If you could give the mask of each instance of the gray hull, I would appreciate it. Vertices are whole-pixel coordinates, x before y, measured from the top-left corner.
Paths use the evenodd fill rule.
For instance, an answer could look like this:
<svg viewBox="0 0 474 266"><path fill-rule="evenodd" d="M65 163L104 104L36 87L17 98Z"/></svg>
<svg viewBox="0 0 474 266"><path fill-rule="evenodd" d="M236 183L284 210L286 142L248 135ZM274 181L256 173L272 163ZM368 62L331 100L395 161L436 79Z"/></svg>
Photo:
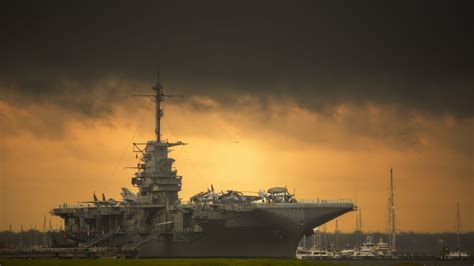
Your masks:
<svg viewBox="0 0 474 266"><path fill-rule="evenodd" d="M136 235L133 239L134 244L138 243L138 257L146 258L157 257L260 257L293 258L298 244L304 234L310 234L312 229L353 209L353 204L340 204L340 206L315 206L311 204L284 204L284 206L266 207L261 207L250 212L238 215L224 221L206 222L201 224L202 232L176 232L168 234L161 234L154 236L146 235L142 236Z"/></svg>

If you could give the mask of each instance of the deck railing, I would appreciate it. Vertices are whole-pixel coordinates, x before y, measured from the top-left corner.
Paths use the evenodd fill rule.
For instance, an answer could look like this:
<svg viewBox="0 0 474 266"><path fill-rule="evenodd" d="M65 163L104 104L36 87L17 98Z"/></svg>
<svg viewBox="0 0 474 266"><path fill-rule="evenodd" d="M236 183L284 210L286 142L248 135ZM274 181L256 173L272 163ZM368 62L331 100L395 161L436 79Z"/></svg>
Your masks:
<svg viewBox="0 0 474 266"><path fill-rule="evenodd" d="M343 203L341 204L348 203L352 203L352 200L348 199L321 199L317 198L319 199L306 199L298 200L299 203L307 203L326 204L336 204Z"/></svg>

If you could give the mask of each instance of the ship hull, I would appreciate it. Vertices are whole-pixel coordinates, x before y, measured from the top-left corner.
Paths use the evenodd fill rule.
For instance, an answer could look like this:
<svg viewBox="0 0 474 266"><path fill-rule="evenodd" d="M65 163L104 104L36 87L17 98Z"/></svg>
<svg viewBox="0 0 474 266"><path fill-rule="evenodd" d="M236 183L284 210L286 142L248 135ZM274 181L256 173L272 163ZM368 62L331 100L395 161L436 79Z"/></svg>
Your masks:
<svg viewBox="0 0 474 266"><path fill-rule="evenodd" d="M143 258L172 257L189 257L193 258L202 257L264 257L287 258L294 257L296 246L299 240L296 234L287 234L282 236L277 233L271 232L267 230L263 231L256 229L235 229L231 230L213 230L213 232L199 233L189 233L180 235L173 239L159 238L161 239L154 239L138 248L137 256ZM196 239L193 241L187 242L178 238Z"/></svg>
<svg viewBox="0 0 474 266"><path fill-rule="evenodd" d="M243 214L242 213L224 221L207 221L202 224L203 232L177 232L152 236L136 236L133 242L140 243L137 247L137 256L143 258L172 257L255 257L278 258L293 258L298 244L304 234L310 235L312 229L340 215L353 210L353 205L322 207L305 206L300 204L292 204L292 207L284 206L265 208L258 208L253 211Z"/></svg>

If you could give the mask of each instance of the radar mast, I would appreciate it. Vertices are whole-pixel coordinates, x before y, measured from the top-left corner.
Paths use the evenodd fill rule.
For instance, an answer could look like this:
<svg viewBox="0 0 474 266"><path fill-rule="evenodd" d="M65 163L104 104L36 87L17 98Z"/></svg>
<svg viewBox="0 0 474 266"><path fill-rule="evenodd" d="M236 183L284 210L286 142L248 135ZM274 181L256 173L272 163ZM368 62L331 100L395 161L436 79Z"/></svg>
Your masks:
<svg viewBox="0 0 474 266"><path fill-rule="evenodd" d="M180 141L174 142L162 141L161 130L161 119L164 113L161 103L169 97L184 97L181 95L165 95L160 81L159 64L157 64L156 83L152 88L156 94L144 95L136 95L139 96L146 96L152 98L155 104L155 140L151 140L145 143L134 143L134 151L143 154L137 167L138 170L132 180L132 184L139 188L139 193L137 198L139 203L150 204L158 204L165 206L172 205L179 201L178 193L181 189L181 181L182 177L177 175L177 171L173 169L174 158L168 158L169 147L187 144ZM143 144L146 147L142 148Z"/></svg>
<svg viewBox="0 0 474 266"><path fill-rule="evenodd" d="M152 88L156 91L155 100L155 128L156 140L157 142L161 142L161 130L160 126L161 118L163 115L163 111L161 108L161 102L164 101L164 96L162 91L162 87L160 81L159 68L159 64L157 64L157 78L155 86Z"/></svg>

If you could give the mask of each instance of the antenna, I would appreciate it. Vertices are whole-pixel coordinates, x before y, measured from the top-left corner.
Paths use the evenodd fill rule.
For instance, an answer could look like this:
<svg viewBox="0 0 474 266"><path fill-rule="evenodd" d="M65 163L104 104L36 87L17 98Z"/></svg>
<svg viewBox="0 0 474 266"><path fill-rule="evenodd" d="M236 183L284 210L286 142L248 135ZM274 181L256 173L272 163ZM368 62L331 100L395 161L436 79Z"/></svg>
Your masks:
<svg viewBox="0 0 474 266"><path fill-rule="evenodd" d="M154 85L152 89L156 91L155 95L134 95L137 96L143 96L152 97L154 98L155 106L155 131L157 144L161 142L161 117L162 119L164 113L162 108L161 110L161 102L165 101L165 98L174 97L185 97L182 95L165 95L162 90L163 90L163 87L160 82L159 54L159 50L157 47L157 61L156 78L156 82L155 87Z"/></svg>
<svg viewBox="0 0 474 266"><path fill-rule="evenodd" d="M161 118L163 115L163 113L161 109L161 103L164 99L163 98L162 87L159 80L159 63L157 63L157 78L156 83L153 89L156 90L155 99L155 128L156 140L157 142L161 142L161 132L160 123Z"/></svg>
<svg viewBox="0 0 474 266"><path fill-rule="evenodd" d="M155 102L155 126L156 142L161 144L161 119L164 114L163 110L161 107L161 102L165 101L166 98L173 97L184 97L184 95L165 95L163 92L163 87L160 82L159 49L157 49L157 53L156 76L156 84L151 88L157 92L154 94L144 94L132 95L137 96L148 97Z"/></svg>

